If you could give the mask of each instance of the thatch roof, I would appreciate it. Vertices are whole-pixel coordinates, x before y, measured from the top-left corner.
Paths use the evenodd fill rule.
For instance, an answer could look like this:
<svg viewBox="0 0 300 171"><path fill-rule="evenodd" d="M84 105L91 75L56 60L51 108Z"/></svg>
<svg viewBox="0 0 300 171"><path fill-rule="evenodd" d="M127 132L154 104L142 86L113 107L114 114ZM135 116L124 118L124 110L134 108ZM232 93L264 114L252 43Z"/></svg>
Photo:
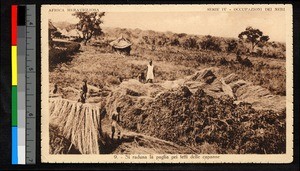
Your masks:
<svg viewBox="0 0 300 171"><path fill-rule="evenodd" d="M126 48L132 45L132 43L128 40L126 39L122 36L117 39L111 42L110 45L114 47L115 48L121 49Z"/></svg>
<svg viewBox="0 0 300 171"><path fill-rule="evenodd" d="M70 30L70 31L66 33L66 36L73 37L82 37L82 36L81 32L76 29L72 29L74 30Z"/></svg>
<svg viewBox="0 0 300 171"><path fill-rule="evenodd" d="M63 29L59 31L63 34L61 35L67 36L68 32L66 29Z"/></svg>
<svg viewBox="0 0 300 171"><path fill-rule="evenodd" d="M57 29L50 20L48 23L48 27L50 31L57 31Z"/></svg>
<svg viewBox="0 0 300 171"><path fill-rule="evenodd" d="M80 103L64 99L58 98L53 98L49 100L50 114L50 124L55 126L58 128L59 134L63 136L67 140L71 142L76 149L78 149L81 154L100 154L99 148L100 144L98 142L99 138L99 134L101 130L100 109L98 106L94 106L86 103Z"/></svg>

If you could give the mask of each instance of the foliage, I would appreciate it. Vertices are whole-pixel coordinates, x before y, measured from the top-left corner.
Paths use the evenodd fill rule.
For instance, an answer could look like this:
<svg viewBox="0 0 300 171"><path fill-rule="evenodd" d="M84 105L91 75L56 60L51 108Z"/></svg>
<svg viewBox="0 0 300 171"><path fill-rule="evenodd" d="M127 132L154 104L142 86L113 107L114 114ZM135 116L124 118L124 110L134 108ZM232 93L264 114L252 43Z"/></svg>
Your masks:
<svg viewBox="0 0 300 171"><path fill-rule="evenodd" d="M104 22L100 19L106 14L103 12L90 12L92 13L86 12L75 12L73 15L77 17L80 20L78 24L77 25L77 29L81 31L82 31L83 35L84 43L85 45L89 39L90 40L93 35L95 38L103 33L101 28L100 25Z"/></svg>
<svg viewBox="0 0 300 171"><path fill-rule="evenodd" d="M53 42L56 47L50 49L49 52L49 68L52 69L53 69L57 64L67 62L72 60L72 55L77 52L78 52L80 48L80 44L79 43L71 42L73 43L57 42Z"/></svg>
<svg viewBox="0 0 300 171"><path fill-rule="evenodd" d="M187 49L194 48L198 47L197 46L197 42L195 38L194 37L190 37L186 39L183 44L183 47Z"/></svg>
<svg viewBox="0 0 300 171"><path fill-rule="evenodd" d="M235 51L238 45L237 41L233 40L230 40L228 43L227 51L230 52L234 52L234 49Z"/></svg>
<svg viewBox="0 0 300 171"><path fill-rule="evenodd" d="M253 28L249 26L250 27L247 27L245 31L241 32L238 36L238 38L246 41L247 42L251 43L251 51L253 51L256 45L260 44L260 46L264 46L262 45L269 40L269 36L265 35L263 35L263 32L258 29Z"/></svg>
<svg viewBox="0 0 300 171"><path fill-rule="evenodd" d="M125 35L133 44L132 48L136 48L133 46L138 46L139 48L143 48L155 50L160 49L166 49L179 48L192 50L196 50L203 51L201 50L211 51L231 53L236 53L237 49L241 50L244 55L250 55L259 57L278 58L285 58L285 44L278 42L260 42L259 45L255 46L254 50L251 52L252 47L250 42L247 42L241 39L216 37L208 35L204 36L194 35L190 35L182 33L160 32L156 32L147 30L133 29L114 28L112 29L104 29L105 35L104 40L108 42L113 41L121 35ZM260 55L257 51L261 51Z"/></svg>
<svg viewBox="0 0 300 171"><path fill-rule="evenodd" d="M146 61L152 59L157 67L157 81L164 80L172 80L181 78L193 74L198 67L214 66L219 63L223 74L237 73L239 77L268 89L274 94L285 95L286 87L285 66L281 64L285 61L281 59L259 58L247 57L253 64L253 68L249 68L231 61L235 59L236 55L225 51L217 52L213 50L202 51L200 44L205 37L198 37L187 35L196 39L198 47L187 49L183 48L178 40L180 39L178 34L153 32L127 29L117 29L104 30L106 35L102 41L96 41L101 43L94 46L88 47L87 54L91 47L97 52L84 55L80 58L76 57L72 62L77 67L76 71L68 73L68 83L75 83L83 75L89 75L95 86L114 83L116 84L119 76L125 79L131 78L135 78L142 72L146 72L144 66L136 63L132 64L129 62L133 60ZM132 50L132 58L123 58L111 53L111 49L108 43L127 31L130 36L133 43ZM277 42L267 42L261 53L254 55L260 57L262 56L276 58L285 58L285 44ZM150 48L152 45L152 39L156 40L155 42L166 40L165 45L157 46L154 51ZM238 42L238 39L225 39L214 37L218 42L227 41L227 45L232 42ZM246 51L245 41L244 44L237 43L239 46L231 51L234 52L241 47L245 47L243 51L243 58L245 58ZM145 43L143 37L149 40L149 45ZM89 62L81 62L88 57ZM108 75L112 75L117 78L109 78ZM165 64L160 67L157 62ZM169 44L174 40L175 44ZM110 66L109 68L98 66ZM184 38L184 33L180 37ZM94 72L96 67L98 72ZM87 72L82 73L83 70ZM52 52L50 51L50 57Z"/></svg>
<svg viewBox="0 0 300 171"><path fill-rule="evenodd" d="M201 43L201 45L200 43L202 49L207 50L221 51L220 44L215 37L208 35L206 36L205 36L203 41Z"/></svg>

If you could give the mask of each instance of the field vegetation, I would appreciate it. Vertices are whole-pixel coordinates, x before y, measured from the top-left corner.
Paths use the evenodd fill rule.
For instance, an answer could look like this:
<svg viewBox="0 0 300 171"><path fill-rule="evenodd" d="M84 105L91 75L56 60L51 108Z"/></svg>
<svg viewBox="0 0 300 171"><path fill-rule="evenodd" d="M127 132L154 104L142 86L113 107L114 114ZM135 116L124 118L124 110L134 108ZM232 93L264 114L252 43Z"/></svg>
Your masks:
<svg viewBox="0 0 300 171"><path fill-rule="evenodd" d="M198 153L284 153L285 149L285 110L279 107L271 108L264 104L259 108L255 107L260 99L273 97L270 106L282 102L286 93L285 43L275 42L258 42L254 45L241 39L216 37L208 35L204 36L173 33L169 32L157 32L149 30L113 28L103 28L103 35L99 38L91 38L84 43L62 43L56 42L57 46L50 49L50 81L50 89L54 89L54 84L58 85L63 98L68 100L77 101L80 87L84 78L88 81L89 89L87 102L107 109L107 116L103 121L103 130L108 132L109 115L118 105L122 107L123 118L122 127L126 130L160 139L159 141L143 137L135 138L130 142L137 141L140 146L151 148L151 142L163 143L161 140L176 143L176 148L187 147ZM130 55L126 56L115 53L109 43L119 37L122 35L133 43ZM151 85L135 82L141 73L146 73L148 60L152 60L155 67L155 83ZM233 98L228 98L220 89L220 78L228 78L227 83L236 88L235 92L238 96L239 103L234 102ZM189 79L193 74L208 68L214 68L209 69L214 76L212 83L203 83L202 79ZM120 148L110 149L108 153L126 153L127 147L121 144ZM251 65L236 61L238 50L243 60L249 59ZM104 151L103 146L109 144L106 133L106 138L101 143L100 151ZM243 96L251 96L252 99L242 103ZM231 81L229 75L233 76L237 80ZM186 148L177 153L186 153ZM184 89L181 83L186 84ZM243 90L249 87L249 91ZM239 93L245 91L245 95ZM82 151L81 147L76 149ZM168 143L167 148L171 148Z"/></svg>

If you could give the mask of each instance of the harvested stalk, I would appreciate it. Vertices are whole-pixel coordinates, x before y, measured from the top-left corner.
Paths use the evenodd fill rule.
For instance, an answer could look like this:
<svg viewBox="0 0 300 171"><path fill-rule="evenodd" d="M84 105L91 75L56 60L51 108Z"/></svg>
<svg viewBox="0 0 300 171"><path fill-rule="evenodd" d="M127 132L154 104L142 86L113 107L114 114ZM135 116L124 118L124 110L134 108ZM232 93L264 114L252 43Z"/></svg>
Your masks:
<svg viewBox="0 0 300 171"><path fill-rule="evenodd" d="M50 99L50 105L49 110L50 108L50 123L58 127L61 134L73 144L71 145L76 148L83 154L99 154L99 146L98 142L99 136L99 132L98 128L100 127L100 114L100 110L98 106L88 104L84 104L77 102L59 98Z"/></svg>

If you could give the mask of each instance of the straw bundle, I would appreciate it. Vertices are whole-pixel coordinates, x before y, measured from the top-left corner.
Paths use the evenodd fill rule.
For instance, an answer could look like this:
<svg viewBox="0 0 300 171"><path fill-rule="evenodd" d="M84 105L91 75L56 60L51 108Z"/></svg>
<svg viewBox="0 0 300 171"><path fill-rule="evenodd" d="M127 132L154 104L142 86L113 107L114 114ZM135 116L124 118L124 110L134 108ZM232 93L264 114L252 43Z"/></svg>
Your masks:
<svg viewBox="0 0 300 171"><path fill-rule="evenodd" d="M89 104L83 104L78 102L62 99L56 98L58 99L52 99L49 101L50 111L50 123L58 127L61 133L66 139L70 140L73 145L83 154L99 154L99 146L98 142L99 136L99 132L101 128L100 115L100 108Z"/></svg>

